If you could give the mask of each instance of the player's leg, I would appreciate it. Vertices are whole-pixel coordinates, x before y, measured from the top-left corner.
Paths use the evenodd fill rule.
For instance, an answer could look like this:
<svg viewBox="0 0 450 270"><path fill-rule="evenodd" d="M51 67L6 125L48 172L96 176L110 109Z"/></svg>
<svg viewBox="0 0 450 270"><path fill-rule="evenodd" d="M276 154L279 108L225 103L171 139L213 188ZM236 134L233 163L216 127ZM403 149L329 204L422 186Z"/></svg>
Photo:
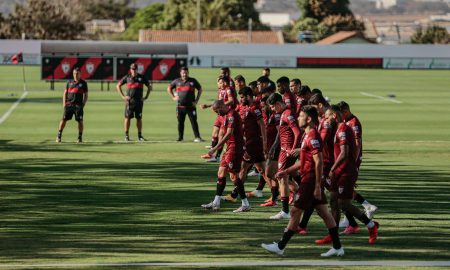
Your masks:
<svg viewBox="0 0 450 270"><path fill-rule="evenodd" d="M247 193L247 197L256 197L260 198L263 197L263 194L262 190L264 189L266 183L269 182L266 178L265 173L265 166L264 162L256 162L254 165L255 169L258 171L259 175L259 179L258 184L255 190L252 191ZM270 186L272 185L268 184L270 188Z"/></svg>
<svg viewBox="0 0 450 270"><path fill-rule="evenodd" d="M241 165L241 169L238 175L238 178L241 179L241 180L244 184L246 180L246 172L253 164L243 160ZM223 200L231 202L236 202L239 195L238 186L237 188L236 184L232 192L230 192L232 193L222 197Z"/></svg>
<svg viewBox="0 0 450 270"><path fill-rule="evenodd" d="M378 207L372 204L358 192L355 191L353 196L354 200L361 204L364 208L365 210L365 214L370 218L372 218L375 212L378 208Z"/></svg>
<svg viewBox="0 0 450 270"><path fill-rule="evenodd" d="M228 172L226 166L221 165L218 170L217 176L216 191L213 201L207 204L202 204L202 208L206 209L210 209L216 211L220 209L220 203L221 197L223 194L224 190L226 186L226 176Z"/></svg>
<svg viewBox="0 0 450 270"><path fill-rule="evenodd" d="M278 182L275 178L275 175L277 171L277 167L278 165L277 161L268 159L266 163L266 173L265 177L269 183L269 185L271 188L271 193L272 195L270 199L266 200L267 201L260 205L264 207L269 207L276 206L277 204L279 193L279 187Z"/></svg>
<svg viewBox="0 0 450 270"><path fill-rule="evenodd" d="M191 109L187 109L187 113L190 120L191 126L195 137L194 142L202 142L203 140L200 135L199 128L197 120L197 113L196 108L189 108Z"/></svg>
<svg viewBox="0 0 450 270"><path fill-rule="evenodd" d="M176 111L177 111L178 130L178 140L176 141L183 141L184 137L184 125L186 114L186 109L184 108L177 107Z"/></svg>
<svg viewBox="0 0 450 270"><path fill-rule="evenodd" d="M331 249L327 252L326 253L322 253L321 256L325 257L334 256L334 255L338 256L342 256L344 255L344 251L341 244L338 232L338 226L337 226L335 221L326 204L319 204L315 206L315 208L318 214L323 220L328 230L329 234L328 234L331 239L331 241L333 245Z"/></svg>
<svg viewBox="0 0 450 270"><path fill-rule="evenodd" d="M59 124L57 136L56 141L58 143L60 143L62 138L62 133L66 125L66 122L72 119L74 112L73 107L64 107L63 115L61 120Z"/></svg>
<svg viewBox="0 0 450 270"><path fill-rule="evenodd" d="M82 137L84 129L84 121L83 123L84 116L84 112L82 107L81 106L77 106L75 112L75 120L77 121L78 125L78 137L77 142L80 143L82 142Z"/></svg>
<svg viewBox="0 0 450 270"><path fill-rule="evenodd" d="M143 104L139 104L141 105L136 105L135 111L136 121L136 125L138 132L138 141L145 141L145 139L142 135L142 131L143 125L142 120Z"/></svg>
<svg viewBox="0 0 450 270"><path fill-rule="evenodd" d="M282 210L278 213L277 214L270 217L270 219L288 219L290 218L289 209L289 185L288 181L289 181L288 176L284 176L282 177L278 177L277 180L278 181L281 198L282 206Z"/></svg>
<svg viewBox="0 0 450 270"><path fill-rule="evenodd" d="M229 172L231 180L232 180L234 184L241 199L241 207L240 207L232 212L236 212L234 213L245 212L250 211L251 209L250 205L246 196L244 184L244 182L240 179L239 174L240 168L238 171L237 168L230 168Z"/></svg>

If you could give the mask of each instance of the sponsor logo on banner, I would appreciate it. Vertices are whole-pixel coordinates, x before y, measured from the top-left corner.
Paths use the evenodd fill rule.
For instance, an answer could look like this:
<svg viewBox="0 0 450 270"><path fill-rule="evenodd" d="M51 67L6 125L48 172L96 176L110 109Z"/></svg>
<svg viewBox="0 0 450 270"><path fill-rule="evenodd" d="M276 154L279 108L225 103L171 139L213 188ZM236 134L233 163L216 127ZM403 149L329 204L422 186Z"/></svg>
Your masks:
<svg viewBox="0 0 450 270"><path fill-rule="evenodd" d="M168 68L167 64L164 63L159 66L160 71L163 76L167 76L166 75L168 71Z"/></svg>
<svg viewBox="0 0 450 270"><path fill-rule="evenodd" d="M92 73L94 70L94 64L92 63L87 63L86 65L86 69L89 74L93 74Z"/></svg>
<svg viewBox="0 0 450 270"><path fill-rule="evenodd" d="M144 70L144 65L140 63L137 64L138 69L137 69L139 74L143 74Z"/></svg>
<svg viewBox="0 0 450 270"><path fill-rule="evenodd" d="M61 66L63 73L66 74L69 72L70 68L70 64L66 62L63 62Z"/></svg>

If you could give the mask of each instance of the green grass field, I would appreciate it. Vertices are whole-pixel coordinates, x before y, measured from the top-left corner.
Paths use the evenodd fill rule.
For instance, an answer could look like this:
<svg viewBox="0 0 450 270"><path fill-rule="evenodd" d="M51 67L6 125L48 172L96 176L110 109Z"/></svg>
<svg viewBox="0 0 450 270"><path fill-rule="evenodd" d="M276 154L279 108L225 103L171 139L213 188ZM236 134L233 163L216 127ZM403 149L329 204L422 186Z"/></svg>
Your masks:
<svg viewBox="0 0 450 270"><path fill-rule="evenodd" d="M144 108L144 136L150 141L143 143L117 143L123 140L123 103L111 84L111 91L100 91L99 83L90 83L89 101L85 109L85 144L74 144L77 136L76 122L70 120L64 132L62 145L54 142L62 110L62 83L57 83L55 91L49 91L49 84L41 81L39 67L26 67L29 95L0 127L0 268L6 264L78 264L101 263L245 261L320 260L319 254L329 247L317 246L313 242L327 233L323 223L315 214L311 220L308 236L294 236L282 258L266 253L259 245L279 239L287 221L269 221L268 217L280 209L264 209L258 206L262 199L249 199L254 211L243 214L232 214L237 205L224 203L219 213L204 212L198 206L211 200L214 194L217 164L208 164L199 158L207 143L192 143L192 131L187 118L185 142L177 144L175 105L165 93L166 84L157 84ZM334 102L345 99L362 122L364 131L364 157L358 190L380 208L375 217L381 224L379 241L373 246L368 246L366 229L357 235L341 237L346 253L342 260L450 260L450 71L411 71L344 69L273 69L272 81L283 75L301 78L304 84L319 88ZM0 66L0 118L22 94L22 71L20 67ZM197 78L204 87L202 102L212 101L216 93L215 80L218 70L192 69L191 76ZM214 114L209 111L199 111L199 122L203 139L209 140ZM242 74L249 79L257 79L260 69L232 69L233 75ZM395 94L400 104L362 95L360 91L380 96ZM246 185L247 190L253 190L257 180L251 177ZM135 121L129 135L136 141ZM228 181L228 192L232 184Z"/></svg>

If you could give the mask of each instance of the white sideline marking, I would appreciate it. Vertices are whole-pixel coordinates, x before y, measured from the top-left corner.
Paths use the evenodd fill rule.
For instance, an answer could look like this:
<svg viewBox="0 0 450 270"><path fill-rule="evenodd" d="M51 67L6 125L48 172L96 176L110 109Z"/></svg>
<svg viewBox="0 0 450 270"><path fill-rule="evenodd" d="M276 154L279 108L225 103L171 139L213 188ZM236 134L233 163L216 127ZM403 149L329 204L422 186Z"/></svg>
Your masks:
<svg viewBox="0 0 450 270"><path fill-rule="evenodd" d="M388 101L399 104L403 103L404 102L394 99L385 97L372 94L364 92L361 92L359 93L365 96L372 97Z"/></svg>
<svg viewBox="0 0 450 270"><path fill-rule="evenodd" d="M54 268L59 267L73 267L71 268L80 267L131 267L154 266L167 266L171 267L176 266L249 266L404 266L415 267L450 266L450 261L385 261L378 260L376 261L347 261L325 260L320 261L258 261L253 262L243 261L219 262L198 262L176 263L166 263L162 262L158 263L109 263L101 264L103 263L95 264L0 264L0 268L18 268L41 267L50 267Z"/></svg>
<svg viewBox="0 0 450 270"><path fill-rule="evenodd" d="M25 91L22 95L9 109L0 119L0 124L2 124L10 115L15 109L22 100L27 96L28 92L29 91Z"/></svg>

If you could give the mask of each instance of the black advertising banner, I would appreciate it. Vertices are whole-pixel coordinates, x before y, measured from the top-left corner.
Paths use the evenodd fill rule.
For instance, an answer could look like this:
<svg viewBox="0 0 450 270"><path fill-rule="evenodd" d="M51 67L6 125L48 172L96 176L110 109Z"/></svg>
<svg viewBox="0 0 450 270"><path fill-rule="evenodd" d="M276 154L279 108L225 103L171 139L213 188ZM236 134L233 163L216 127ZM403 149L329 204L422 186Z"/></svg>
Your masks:
<svg viewBox="0 0 450 270"><path fill-rule="evenodd" d="M129 72L129 68L132 63L136 63L138 68L138 72L150 80L155 81L170 81L175 79L179 77L179 71L181 67L186 65L187 58L117 58L117 64L116 68L117 80L119 80Z"/></svg>
<svg viewBox="0 0 450 270"><path fill-rule="evenodd" d="M72 71L75 67L79 67L81 71L81 78L84 80L100 80L107 81L113 80L113 57L72 57L42 57L42 62L41 66L42 70L41 74L42 80L66 80L72 78Z"/></svg>

